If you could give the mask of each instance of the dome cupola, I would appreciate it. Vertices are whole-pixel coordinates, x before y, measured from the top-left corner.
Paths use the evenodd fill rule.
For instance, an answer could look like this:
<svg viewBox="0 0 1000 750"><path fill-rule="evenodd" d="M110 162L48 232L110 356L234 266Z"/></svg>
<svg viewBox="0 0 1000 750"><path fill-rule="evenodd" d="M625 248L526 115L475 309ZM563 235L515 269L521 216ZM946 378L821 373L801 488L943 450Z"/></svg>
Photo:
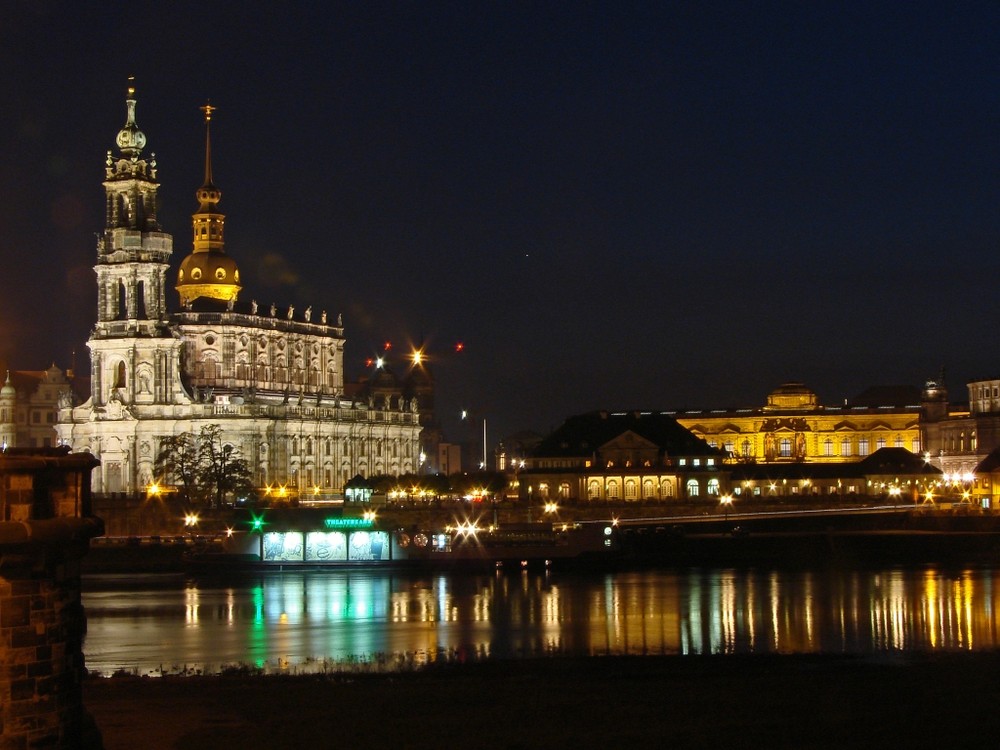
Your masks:
<svg viewBox="0 0 1000 750"><path fill-rule="evenodd" d="M232 307L241 288L239 270L235 261L224 252L224 215L218 212L217 206L221 198L221 191L213 184L210 133L210 124L215 107L208 104L201 108L205 115L206 134L205 181L195 194L200 206L193 216L193 251L182 261L179 269L176 288L182 305L187 308L197 299L202 297L224 301Z"/></svg>

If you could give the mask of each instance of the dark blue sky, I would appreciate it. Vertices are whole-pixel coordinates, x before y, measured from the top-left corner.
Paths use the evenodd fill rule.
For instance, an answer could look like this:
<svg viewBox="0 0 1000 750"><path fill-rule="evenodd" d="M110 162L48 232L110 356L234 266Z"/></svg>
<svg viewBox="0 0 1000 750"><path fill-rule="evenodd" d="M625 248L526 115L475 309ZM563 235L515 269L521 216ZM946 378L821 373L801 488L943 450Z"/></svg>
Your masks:
<svg viewBox="0 0 1000 750"><path fill-rule="evenodd" d="M554 427L567 415L593 409L755 406L780 382L801 378L831 404L875 384L919 384L945 366L953 396L964 397L965 380L1000 373L996 333L1000 186L999 5L993 2L692 3L308 3L100 3L15 2L0 14L0 293L0 356L21 369L67 364L75 347L80 367L95 315L94 234L103 228L103 160L124 120L126 76L137 76L139 122L159 163L163 224L175 237L175 263L190 251L190 219L202 173L201 105L212 100L214 171L227 221L227 250L242 266L245 298L344 313L349 376L357 377L382 340L428 342L446 419L463 407L485 414L498 432Z"/></svg>

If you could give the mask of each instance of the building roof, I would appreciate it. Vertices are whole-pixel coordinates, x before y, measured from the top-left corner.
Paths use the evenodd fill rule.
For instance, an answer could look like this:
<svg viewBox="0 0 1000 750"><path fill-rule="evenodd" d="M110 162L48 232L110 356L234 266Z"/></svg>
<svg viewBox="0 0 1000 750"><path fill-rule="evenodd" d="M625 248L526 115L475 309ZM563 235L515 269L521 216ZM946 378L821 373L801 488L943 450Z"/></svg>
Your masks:
<svg viewBox="0 0 1000 750"><path fill-rule="evenodd" d="M1000 446L989 453L975 468L974 473L978 474L983 473L991 473L1000 470Z"/></svg>
<svg viewBox="0 0 1000 750"><path fill-rule="evenodd" d="M601 447L629 430L656 445L667 456L685 455L710 456L722 455L721 451L711 447L682 426L671 415L660 412L618 412L597 411L571 417L552 433L543 439L531 452L531 456L588 456L593 454Z"/></svg>
<svg viewBox="0 0 1000 750"><path fill-rule="evenodd" d="M908 407L919 406L922 400L921 388L910 385L878 385L870 387L848 401L851 406L873 408L889 406L901 407Z"/></svg>
<svg viewBox="0 0 1000 750"><path fill-rule="evenodd" d="M878 450L860 461L831 463L815 462L773 463L758 464L752 463L735 465L731 473L732 481L736 483L746 480L802 480L845 479L879 475L913 476L918 475L939 476L942 472L905 448L886 447Z"/></svg>
<svg viewBox="0 0 1000 750"><path fill-rule="evenodd" d="M908 475L923 474L941 474L940 470L930 464L921 457L904 448L886 447L876 451L859 462L859 467L865 475L880 474L904 474Z"/></svg>

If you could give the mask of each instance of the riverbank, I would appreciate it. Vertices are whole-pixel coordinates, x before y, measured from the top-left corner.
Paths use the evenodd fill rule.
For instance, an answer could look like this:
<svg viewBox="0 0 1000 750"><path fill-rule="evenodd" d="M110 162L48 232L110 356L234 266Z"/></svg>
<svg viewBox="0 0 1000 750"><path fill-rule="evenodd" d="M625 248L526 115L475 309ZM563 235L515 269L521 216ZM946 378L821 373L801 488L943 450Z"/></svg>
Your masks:
<svg viewBox="0 0 1000 750"><path fill-rule="evenodd" d="M566 748L754 747L795 748L977 747L994 740L1000 730L1000 715L994 710L1000 697L1000 652L863 657L811 656L615 657L553 658L443 666L398 675L348 674L316 676L249 676L87 679L83 701L102 731L106 750L183 748L187 750L216 750L231 747L243 750L341 746L355 748Z"/></svg>

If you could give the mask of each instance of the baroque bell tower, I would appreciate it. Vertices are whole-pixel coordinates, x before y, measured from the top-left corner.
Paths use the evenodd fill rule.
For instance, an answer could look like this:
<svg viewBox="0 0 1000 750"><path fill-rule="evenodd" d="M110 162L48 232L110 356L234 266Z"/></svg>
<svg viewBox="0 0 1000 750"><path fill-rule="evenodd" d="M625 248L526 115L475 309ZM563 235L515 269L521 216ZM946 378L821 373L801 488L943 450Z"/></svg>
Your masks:
<svg viewBox="0 0 1000 750"><path fill-rule="evenodd" d="M97 322L88 344L91 351L91 393L93 408L136 404L166 404L180 387L176 377L179 346L169 330L165 294L168 265L172 251L172 236L163 232L157 218L158 187L155 154L146 159L142 153L147 138L137 125L135 89L130 81L126 99L126 122L115 138L120 153L115 156L108 150L105 166L105 228L98 236L96 273L98 289Z"/></svg>

